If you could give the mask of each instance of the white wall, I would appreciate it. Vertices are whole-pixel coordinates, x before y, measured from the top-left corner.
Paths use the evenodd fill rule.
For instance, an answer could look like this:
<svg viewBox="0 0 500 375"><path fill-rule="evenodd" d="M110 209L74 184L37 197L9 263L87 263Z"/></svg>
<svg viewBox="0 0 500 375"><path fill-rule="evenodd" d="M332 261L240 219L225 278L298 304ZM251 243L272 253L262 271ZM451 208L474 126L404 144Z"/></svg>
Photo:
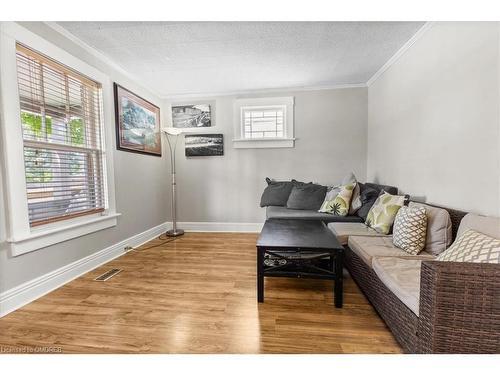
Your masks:
<svg viewBox="0 0 500 375"><path fill-rule="evenodd" d="M452 23L434 23L413 46L368 88L368 138L367 175L368 179L397 186L403 191L432 203L484 214L500 215L500 197L499 64L499 23L474 23L470 22Z"/></svg>
<svg viewBox="0 0 500 375"><path fill-rule="evenodd" d="M366 175L366 137L367 115L367 88L342 89L272 93L267 96L293 96L295 100L295 134L296 140L294 148L269 149L236 149L232 148L233 130L233 96L203 98L195 101L205 100L215 104L215 126L210 132L224 134L224 156L216 157L193 157L188 159L184 155L184 143L179 144L177 158L178 200L178 221L198 222L262 223L266 213L259 205L261 194L266 185L265 177L280 179L296 179L306 181L314 181L324 184L337 184L348 172L353 171L360 180L364 182ZM165 105L165 114L169 112L171 103L167 101Z"/></svg>
<svg viewBox="0 0 500 375"><path fill-rule="evenodd" d="M167 153L164 144L164 156L161 158L130 153L116 150L115 138L107 140L109 149L113 150L117 212L121 213L116 227L101 231L16 257L11 257L6 247L4 198L0 186L0 293L66 265L162 223L168 220L169 214L167 161ZM22 24L23 26L110 76L113 81L120 84L157 105L161 105L161 100L146 89L122 74L118 70L103 62L74 43L40 22ZM104 126L115 128L115 123L109 123ZM0 169L0 183L3 177Z"/></svg>

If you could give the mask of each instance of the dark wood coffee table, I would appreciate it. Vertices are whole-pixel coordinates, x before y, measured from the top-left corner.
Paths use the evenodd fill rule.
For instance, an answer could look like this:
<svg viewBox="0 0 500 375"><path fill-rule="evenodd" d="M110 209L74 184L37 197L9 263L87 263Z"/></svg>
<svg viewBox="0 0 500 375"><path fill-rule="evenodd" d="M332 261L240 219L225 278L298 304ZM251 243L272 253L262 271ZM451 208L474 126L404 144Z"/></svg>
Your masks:
<svg viewBox="0 0 500 375"><path fill-rule="evenodd" d="M344 249L335 236L322 221L310 220L269 219L265 223L257 242L257 284L258 302L264 302L264 277L284 277L325 279L334 281L334 300L336 308L342 307L343 299L343 257Z"/></svg>

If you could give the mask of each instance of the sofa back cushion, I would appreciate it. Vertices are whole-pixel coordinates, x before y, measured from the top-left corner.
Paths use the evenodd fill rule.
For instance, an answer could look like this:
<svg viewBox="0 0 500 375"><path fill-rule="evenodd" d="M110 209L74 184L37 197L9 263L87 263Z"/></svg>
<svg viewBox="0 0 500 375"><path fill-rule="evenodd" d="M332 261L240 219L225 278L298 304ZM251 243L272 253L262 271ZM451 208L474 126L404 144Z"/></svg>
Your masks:
<svg viewBox="0 0 500 375"><path fill-rule="evenodd" d="M467 231L471 229L497 239L500 239L500 218L496 217L489 216L485 216L469 213L465 215L460 223L457 234L457 238Z"/></svg>
<svg viewBox="0 0 500 375"><path fill-rule="evenodd" d="M265 178L268 185L265 189L261 197L260 205L261 207L272 206L285 206L287 203L290 194L294 185L294 181L275 181L269 178Z"/></svg>
<svg viewBox="0 0 500 375"><path fill-rule="evenodd" d="M325 186L309 183L308 184L302 183L299 184L295 183L287 200L286 207L290 209L305 210L319 210L325 198L327 191L327 187Z"/></svg>
<svg viewBox="0 0 500 375"><path fill-rule="evenodd" d="M382 190L390 194L394 195L398 194L398 188L393 186L377 184L375 183L368 183L368 182L364 184L364 187L368 187L378 191L379 194Z"/></svg>
<svg viewBox="0 0 500 375"><path fill-rule="evenodd" d="M409 202L409 208L420 207L424 207L427 215L427 230L425 246L426 251L437 256L445 250L452 243L452 224L450 216L447 210L416 202Z"/></svg>

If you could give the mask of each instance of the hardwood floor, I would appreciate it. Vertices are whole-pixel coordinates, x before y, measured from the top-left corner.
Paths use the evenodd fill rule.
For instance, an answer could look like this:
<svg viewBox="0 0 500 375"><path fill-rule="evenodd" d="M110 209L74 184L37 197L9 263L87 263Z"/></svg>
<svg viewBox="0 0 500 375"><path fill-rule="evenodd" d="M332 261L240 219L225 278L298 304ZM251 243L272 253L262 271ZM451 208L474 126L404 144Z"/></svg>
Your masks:
<svg viewBox="0 0 500 375"><path fill-rule="evenodd" d="M256 234L214 233L188 233L174 241L151 249L140 250L163 241L155 240L73 281L57 290L0 319L0 348L25 347L57 347L64 353L124 353L128 352L151 353L398 353L402 351L388 329L350 278L345 279L344 308L336 309L333 305L332 282L320 280L286 279L265 279L265 304L256 304ZM95 277L112 268L122 268L122 272L106 282L92 281Z"/></svg>

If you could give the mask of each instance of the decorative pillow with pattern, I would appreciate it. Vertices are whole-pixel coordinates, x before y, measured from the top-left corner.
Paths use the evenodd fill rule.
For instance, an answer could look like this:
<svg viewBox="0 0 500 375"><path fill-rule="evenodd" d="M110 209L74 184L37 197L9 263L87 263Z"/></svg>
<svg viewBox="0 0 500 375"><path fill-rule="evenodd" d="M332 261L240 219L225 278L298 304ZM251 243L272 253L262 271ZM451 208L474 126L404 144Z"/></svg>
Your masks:
<svg viewBox="0 0 500 375"><path fill-rule="evenodd" d="M335 199L339 192L340 192L341 186L342 185L336 185L338 186L334 186L328 187L326 195L324 200L318 212L323 213L327 213L326 208L328 204L331 200Z"/></svg>
<svg viewBox="0 0 500 375"><path fill-rule="evenodd" d="M465 232L446 250L437 257L436 260L441 261L461 262L484 263L500 263L500 240L486 235L471 229Z"/></svg>
<svg viewBox="0 0 500 375"><path fill-rule="evenodd" d="M384 234L389 234L396 215L401 207L404 205L405 200L405 196L392 195L384 191L383 190L371 208L367 216L365 223L368 226L372 228L379 233Z"/></svg>
<svg viewBox="0 0 500 375"><path fill-rule="evenodd" d="M349 213L349 209L350 203L352 196L356 183L352 183L347 185L341 186L339 192L335 198L324 203L319 212L328 213L332 214L336 216L345 216Z"/></svg>
<svg viewBox="0 0 500 375"><path fill-rule="evenodd" d="M416 255L424 249L426 244L427 216L425 208L421 206L417 207L410 207L403 206L399 210L395 217L393 231L393 244L397 247L412 255Z"/></svg>

